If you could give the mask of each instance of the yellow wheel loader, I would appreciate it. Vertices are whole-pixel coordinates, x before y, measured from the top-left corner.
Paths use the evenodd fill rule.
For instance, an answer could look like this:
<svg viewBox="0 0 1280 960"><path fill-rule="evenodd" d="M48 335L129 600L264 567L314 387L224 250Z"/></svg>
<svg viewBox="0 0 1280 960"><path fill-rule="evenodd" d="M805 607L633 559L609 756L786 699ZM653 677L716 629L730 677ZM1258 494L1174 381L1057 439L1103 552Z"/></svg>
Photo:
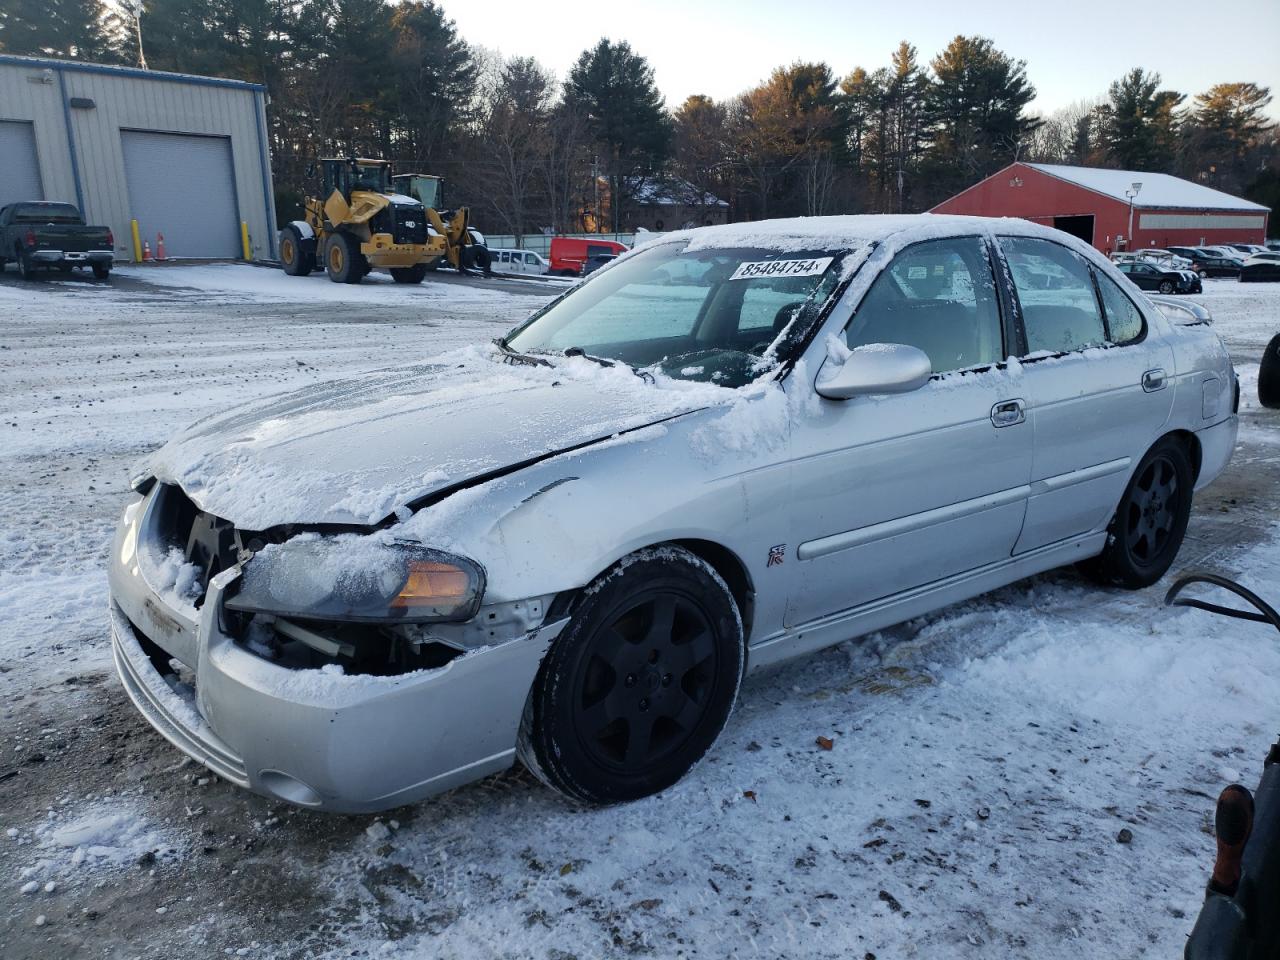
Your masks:
<svg viewBox="0 0 1280 960"><path fill-rule="evenodd" d="M438 176L416 173L393 175L392 182L399 195L408 196L423 205L434 232L446 237L448 246L444 260L431 264L432 269L446 262L461 273L477 269L489 276L492 259L483 235L469 224L469 208L446 209L444 199L444 179Z"/></svg>
<svg viewBox="0 0 1280 960"><path fill-rule="evenodd" d="M358 283L373 269L387 269L397 283L421 283L428 269L448 257L451 247L464 245L466 211L462 211L462 226L447 223L412 197L392 192L387 161L352 158L326 158L319 161L322 186L320 197L309 197L304 201L305 219L288 223L280 232L280 260L288 275L303 276L322 268L334 283Z"/></svg>

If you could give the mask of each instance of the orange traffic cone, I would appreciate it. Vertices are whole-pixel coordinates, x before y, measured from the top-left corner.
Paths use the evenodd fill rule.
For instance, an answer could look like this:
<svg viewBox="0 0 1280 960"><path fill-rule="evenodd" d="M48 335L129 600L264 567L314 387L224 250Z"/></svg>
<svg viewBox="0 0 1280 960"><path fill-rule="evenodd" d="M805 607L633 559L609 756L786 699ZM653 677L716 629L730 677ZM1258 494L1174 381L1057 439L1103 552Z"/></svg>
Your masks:
<svg viewBox="0 0 1280 960"><path fill-rule="evenodd" d="M142 257L143 261L148 261L152 260L152 256L151 249L149 245L149 242L144 240Z"/></svg>
<svg viewBox="0 0 1280 960"><path fill-rule="evenodd" d="M157 243L155 259L161 261L166 260L166 255L163 234L158 232L157 237Z"/></svg>

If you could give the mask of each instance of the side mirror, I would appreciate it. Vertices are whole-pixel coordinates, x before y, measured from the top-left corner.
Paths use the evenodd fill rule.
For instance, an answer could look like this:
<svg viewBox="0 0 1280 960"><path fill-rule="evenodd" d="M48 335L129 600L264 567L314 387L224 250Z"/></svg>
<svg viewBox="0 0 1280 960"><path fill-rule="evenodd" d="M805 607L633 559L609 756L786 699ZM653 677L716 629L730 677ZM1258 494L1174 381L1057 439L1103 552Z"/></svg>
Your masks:
<svg viewBox="0 0 1280 960"><path fill-rule="evenodd" d="M840 366L836 367L830 357L822 364L815 387L817 394L829 399L842 400L865 394L891 394L912 392L923 386L932 374L931 360L922 350L909 345L876 343L855 348Z"/></svg>

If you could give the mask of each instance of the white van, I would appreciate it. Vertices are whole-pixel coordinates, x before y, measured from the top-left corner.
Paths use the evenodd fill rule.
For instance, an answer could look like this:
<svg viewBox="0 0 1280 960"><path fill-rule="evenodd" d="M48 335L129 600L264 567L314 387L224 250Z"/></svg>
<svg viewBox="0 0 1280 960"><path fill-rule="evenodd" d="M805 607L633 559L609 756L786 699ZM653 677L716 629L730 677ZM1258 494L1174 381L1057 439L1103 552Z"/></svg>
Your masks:
<svg viewBox="0 0 1280 960"><path fill-rule="evenodd" d="M550 268L549 261L537 253L528 250L512 249L491 249L492 264L491 269L495 272L531 275L542 275L547 274Z"/></svg>

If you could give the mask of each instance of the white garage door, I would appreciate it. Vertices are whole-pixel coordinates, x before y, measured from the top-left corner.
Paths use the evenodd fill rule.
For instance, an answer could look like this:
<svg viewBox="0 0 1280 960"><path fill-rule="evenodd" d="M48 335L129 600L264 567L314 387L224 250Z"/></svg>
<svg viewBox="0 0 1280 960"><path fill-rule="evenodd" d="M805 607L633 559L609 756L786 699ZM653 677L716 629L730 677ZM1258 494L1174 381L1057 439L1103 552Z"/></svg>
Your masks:
<svg viewBox="0 0 1280 960"><path fill-rule="evenodd" d="M167 257L232 258L242 256L230 139L225 137L197 136L122 129L121 134L130 207L130 217L137 220L141 237L155 248L157 234L163 234Z"/></svg>
<svg viewBox="0 0 1280 960"><path fill-rule="evenodd" d="M21 121L0 121L0 182L0 207L16 201L43 200L44 196L40 176L32 123Z"/></svg>

